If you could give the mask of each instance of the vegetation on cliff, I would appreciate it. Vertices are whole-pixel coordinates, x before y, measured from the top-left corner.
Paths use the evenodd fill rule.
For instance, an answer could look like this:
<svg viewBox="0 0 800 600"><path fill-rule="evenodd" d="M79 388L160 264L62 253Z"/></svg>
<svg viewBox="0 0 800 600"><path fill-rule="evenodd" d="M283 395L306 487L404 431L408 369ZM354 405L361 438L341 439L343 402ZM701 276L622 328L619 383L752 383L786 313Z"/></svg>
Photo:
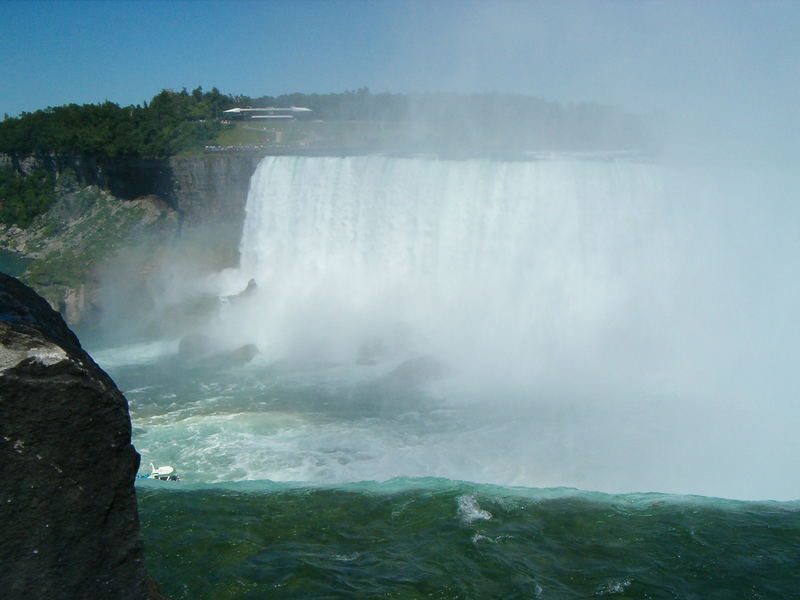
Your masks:
<svg viewBox="0 0 800 600"><path fill-rule="evenodd" d="M16 224L23 228L29 226L35 217L48 209L54 200L54 181L52 175L46 171L38 169L26 175L22 174L9 166L0 167L0 223L9 225Z"/></svg>
<svg viewBox="0 0 800 600"><path fill-rule="evenodd" d="M444 93L412 94L372 93L366 88L342 93L320 94L294 94L256 97L222 94L216 87L206 93L199 87L190 92L163 90L148 103L122 107L110 101L99 104L57 106L0 121L0 153L14 156L41 155L79 155L97 157L140 157L163 158L215 141L228 126L221 121L224 110L236 106L303 106L311 109L314 120L346 122L401 123L406 132L416 132L418 140L501 144L537 148L547 147L553 149L641 148L650 142L647 120L618 108L591 103L565 105L519 94L454 94ZM397 129L390 127L392 137Z"/></svg>
<svg viewBox="0 0 800 600"><path fill-rule="evenodd" d="M10 155L23 156L39 154L76 155L99 157L168 157L186 148L214 139L222 126L215 118L230 104L230 99L214 88L210 93L198 88L189 94L185 89L177 93L164 90L142 105L121 107L114 103L57 106L0 121L0 152Z"/></svg>
<svg viewBox="0 0 800 600"><path fill-rule="evenodd" d="M28 228L36 217L46 212L54 200L55 173L40 168L28 169L20 165L26 157L82 157L93 160L98 169L110 171L109 162L141 157L164 158L213 140L225 126L217 118L231 102L230 97L222 94L215 88L208 93L198 88L189 93L185 89L177 93L164 90L142 105L121 107L114 103L57 106L0 121L0 154L5 155L5 165L0 170L0 223ZM74 179L74 172L67 177Z"/></svg>
<svg viewBox="0 0 800 600"><path fill-rule="evenodd" d="M152 240L178 231L178 219L174 212L153 197L123 202L95 186L83 186L62 176L56 185L55 199L47 211L33 219L25 229L12 225L0 225L0 247L6 248L32 259L20 277L63 313L70 323L77 324L99 309L98 292L101 279L121 254L132 252L136 248L152 244Z"/></svg>

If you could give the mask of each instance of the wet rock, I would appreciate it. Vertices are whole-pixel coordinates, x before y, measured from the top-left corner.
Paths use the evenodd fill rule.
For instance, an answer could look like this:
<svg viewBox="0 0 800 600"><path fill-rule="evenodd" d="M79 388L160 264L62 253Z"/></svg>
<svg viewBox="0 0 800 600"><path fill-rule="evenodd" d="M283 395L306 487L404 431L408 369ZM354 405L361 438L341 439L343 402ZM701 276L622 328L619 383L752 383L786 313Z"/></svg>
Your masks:
<svg viewBox="0 0 800 600"><path fill-rule="evenodd" d="M257 348L254 344L246 344L226 354L229 361L241 364L245 364L254 358L259 352Z"/></svg>
<svg viewBox="0 0 800 600"><path fill-rule="evenodd" d="M251 278L248 282L247 287L243 291L236 295L236 297L246 297L253 294L258 290L258 286L255 279Z"/></svg>
<svg viewBox="0 0 800 600"><path fill-rule="evenodd" d="M149 597L144 562L133 483L140 457L131 444L131 428L127 402L112 380L96 365L61 318L38 294L15 279L0 273L0 506L0 526L3 532L0 548L0 589L5 599L41 598L56 599L93 598L144 599Z"/></svg>
<svg viewBox="0 0 800 600"><path fill-rule="evenodd" d="M178 348L178 357L185 359L196 359L209 356L215 352L212 341L207 335L200 333L192 333L181 338Z"/></svg>
<svg viewBox="0 0 800 600"><path fill-rule="evenodd" d="M192 333L185 336L180 340L177 355L180 360L194 363L198 366L205 367L227 367L245 364L254 358L259 352L255 344L246 344L232 350L226 350L219 347L211 337L201 333Z"/></svg>
<svg viewBox="0 0 800 600"><path fill-rule="evenodd" d="M356 360L356 364L361 365L373 366L379 363L382 359L386 357L388 353L388 348L382 339L376 337L365 340L358 348Z"/></svg>
<svg viewBox="0 0 800 600"><path fill-rule="evenodd" d="M426 384L443 378L447 372L447 367L440 361L434 357L430 356L422 356L406 360L385 376L385 381L396 385L417 386Z"/></svg>

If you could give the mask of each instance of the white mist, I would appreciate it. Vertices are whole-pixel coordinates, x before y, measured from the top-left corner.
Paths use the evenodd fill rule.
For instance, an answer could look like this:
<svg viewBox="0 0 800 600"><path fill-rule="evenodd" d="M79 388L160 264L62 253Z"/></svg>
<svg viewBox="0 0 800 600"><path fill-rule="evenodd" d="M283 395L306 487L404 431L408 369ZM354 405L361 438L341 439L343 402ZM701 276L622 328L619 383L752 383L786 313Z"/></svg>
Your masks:
<svg viewBox="0 0 800 600"><path fill-rule="evenodd" d="M776 173L737 170L701 172L689 168L610 160L464 161L370 156L339 158L267 157L252 178L239 268L228 292L254 278L260 288L226 313L215 331L231 344L256 343L268 361L286 358L351 366L363 359L390 367L415 356L433 356L447 366L447 376L433 387L438 398L468 424L461 438L431 439L430 470L387 472L385 476L430 474L522 485L568 485L610 491L664 491L750 498L800 496L796 465L800 450L791 429L799 383L790 360L798 328L798 215L788 193L797 183ZM453 467L456 454L465 462Z"/></svg>

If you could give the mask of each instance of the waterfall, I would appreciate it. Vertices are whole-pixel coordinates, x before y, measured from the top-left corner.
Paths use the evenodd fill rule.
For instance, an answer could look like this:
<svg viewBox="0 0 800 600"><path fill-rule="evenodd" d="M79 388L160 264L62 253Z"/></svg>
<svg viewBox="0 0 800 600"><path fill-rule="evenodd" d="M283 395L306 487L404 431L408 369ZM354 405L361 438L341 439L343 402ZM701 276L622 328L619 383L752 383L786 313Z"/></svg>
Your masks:
<svg viewBox="0 0 800 600"><path fill-rule="evenodd" d="M212 416L228 401L234 414L219 431L233 464L248 464L249 478L344 480L420 475L531 486L567 485L606 490L663 490L743 497L796 497L796 484L786 476L800 449L793 427L799 383L793 346L800 332L800 238L795 175L763 170L714 170L641 162L559 158L523 162L365 156L361 157L266 157L251 178L238 269L218 276L223 309L203 332L231 349L254 343L261 353L244 369L219 374L228 383L213 386ZM270 424L284 412L292 418L275 433Z"/></svg>
<svg viewBox="0 0 800 600"><path fill-rule="evenodd" d="M753 349L761 353L798 326L791 307L800 293L787 276L797 262L796 209L774 177L768 194L761 178L739 174L713 177L689 169L637 162L563 159L513 162L367 156L359 157L266 157L251 178L237 286L255 278L259 292L225 324L226 331L257 344L266 355L338 362L431 354L470 375L484 374L495 379L588 382L592 384L695 387L737 378L742 360L764 363Z"/></svg>
<svg viewBox="0 0 800 600"><path fill-rule="evenodd" d="M274 356L300 353L326 360L352 360L369 348L380 354L432 354L471 370L496 371L512 377L551 371L556 366L592 369L592 353L636 362L659 348L643 348L645 321L666 318L665 287L676 285L668 229L673 226L664 196L662 171L653 165L621 162L558 160L529 162L459 161L369 156L340 158L268 157L261 163L251 181L241 248L240 282L255 278L261 293L239 329Z"/></svg>

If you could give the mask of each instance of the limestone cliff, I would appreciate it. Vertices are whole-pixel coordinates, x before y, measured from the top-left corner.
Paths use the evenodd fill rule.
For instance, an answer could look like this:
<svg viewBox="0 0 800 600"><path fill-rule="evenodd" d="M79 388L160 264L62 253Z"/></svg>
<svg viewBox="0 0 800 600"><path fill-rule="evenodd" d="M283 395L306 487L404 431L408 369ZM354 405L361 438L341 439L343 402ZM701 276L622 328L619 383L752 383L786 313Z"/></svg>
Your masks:
<svg viewBox="0 0 800 600"><path fill-rule="evenodd" d="M152 196L157 197L177 211L191 224L224 221L242 223L250 178L261 158L259 154L243 153L230 153L160 159L133 157L105 158L100 159L91 157L43 155L20 157L0 154L0 164L9 165L22 172L29 172L34 169L44 169L56 176L69 169L83 185L96 186L123 200Z"/></svg>
<svg viewBox="0 0 800 600"><path fill-rule="evenodd" d="M209 222L233 224L241 230L250 179L262 157L255 155L244 154L238 155L199 156L195 158L173 158L169 160L171 183L168 201L190 223L200 224Z"/></svg>
<svg viewBox="0 0 800 600"><path fill-rule="evenodd" d="M99 598L142 599L149 597L133 482L139 465L139 456L131 444L131 427L126 398L84 350L60 316L34 291L13 278L0 274L0 505L0 524L3 534L0 544L0 588L4 599L46 598L51 599Z"/></svg>

